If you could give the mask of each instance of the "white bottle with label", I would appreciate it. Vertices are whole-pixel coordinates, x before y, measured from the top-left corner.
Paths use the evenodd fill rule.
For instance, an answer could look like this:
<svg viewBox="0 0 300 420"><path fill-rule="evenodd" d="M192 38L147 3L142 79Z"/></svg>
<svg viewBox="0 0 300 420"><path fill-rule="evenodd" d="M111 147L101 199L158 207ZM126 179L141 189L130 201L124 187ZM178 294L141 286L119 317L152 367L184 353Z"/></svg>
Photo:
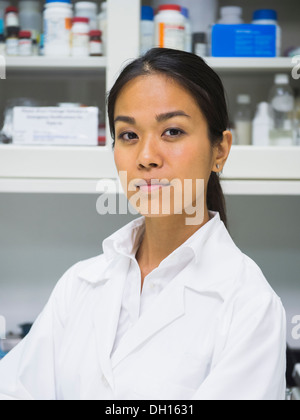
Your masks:
<svg viewBox="0 0 300 420"><path fill-rule="evenodd" d="M252 116L251 103L251 99L249 95L240 95L237 97L237 101L238 107L235 116L235 123L237 142L238 145L251 145L252 139Z"/></svg>
<svg viewBox="0 0 300 420"><path fill-rule="evenodd" d="M181 7L178 5L163 5L159 7L157 15L155 17L155 46L162 48L169 48L184 51L186 43L185 18L181 12Z"/></svg>
<svg viewBox="0 0 300 420"><path fill-rule="evenodd" d="M254 11L252 24L261 25L275 25L276 27L276 53L277 57L281 57L282 41L282 32L281 28L278 24L278 16L276 11L275 10L267 9L264 9L260 10Z"/></svg>
<svg viewBox="0 0 300 420"><path fill-rule="evenodd" d="M253 146L269 146L270 144L269 136L271 124L270 111L270 107L267 102L263 102L257 105L257 111L255 117L253 121L252 134L252 142Z"/></svg>
<svg viewBox="0 0 300 420"><path fill-rule="evenodd" d="M272 122L270 133L270 141L272 146L290 146L294 145L295 141L294 118L295 100L293 91L289 84L289 76L286 74L279 74L275 76L275 84L271 90L269 100Z"/></svg>
<svg viewBox="0 0 300 420"><path fill-rule="evenodd" d="M154 46L154 11L152 7L148 6L142 6L141 12L140 35L140 54L143 55Z"/></svg>

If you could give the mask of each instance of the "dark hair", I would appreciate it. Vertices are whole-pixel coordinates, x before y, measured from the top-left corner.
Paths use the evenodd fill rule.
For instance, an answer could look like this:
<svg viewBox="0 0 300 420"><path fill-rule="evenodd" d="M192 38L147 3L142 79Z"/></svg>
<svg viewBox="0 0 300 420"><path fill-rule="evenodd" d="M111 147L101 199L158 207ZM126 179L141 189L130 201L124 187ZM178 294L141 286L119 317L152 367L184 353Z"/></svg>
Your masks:
<svg viewBox="0 0 300 420"><path fill-rule="evenodd" d="M143 56L135 60L125 67L118 78L108 95L107 106L111 135L114 141L115 139L114 112L117 99L123 87L129 82L137 77L152 74L163 74L175 80L183 87L194 97L207 121L209 132L209 139L213 148L223 140L223 132L227 130L229 126L229 119L227 106L223 84L220 78L213 69L208 66L203 59L193 54L181 51L170 49L154 48ZM227 227L227 222L225 198L220 184L219 175L212 171L208 184L207 193L207 205L209 210L220 212L221 219Z"/></svg>

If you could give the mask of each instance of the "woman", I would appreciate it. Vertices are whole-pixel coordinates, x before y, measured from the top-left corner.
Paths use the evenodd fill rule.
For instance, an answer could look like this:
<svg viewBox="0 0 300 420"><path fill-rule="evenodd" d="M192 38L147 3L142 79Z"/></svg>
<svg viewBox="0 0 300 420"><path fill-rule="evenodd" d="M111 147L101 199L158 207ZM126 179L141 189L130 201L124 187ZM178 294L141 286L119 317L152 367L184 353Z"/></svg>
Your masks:
<svg viewBox="0 0 300 420"><path fill-rule="evenodd" d="M109 94L108 109L116 165L129 200L142 216L105 240L103 244L104 254L75 265L59 281L46 307L23 342L0 363L0 395L4 398L37 399L143 399L198 400L285 399L285 314L280 300L274 293L256 264L236 247L226 229L226 211L219 176L229 155L232 139L228 128L228 116L222 83L214 71L195 55L168 49L153 49L144 56L128 65L122 72Z"/></svg>

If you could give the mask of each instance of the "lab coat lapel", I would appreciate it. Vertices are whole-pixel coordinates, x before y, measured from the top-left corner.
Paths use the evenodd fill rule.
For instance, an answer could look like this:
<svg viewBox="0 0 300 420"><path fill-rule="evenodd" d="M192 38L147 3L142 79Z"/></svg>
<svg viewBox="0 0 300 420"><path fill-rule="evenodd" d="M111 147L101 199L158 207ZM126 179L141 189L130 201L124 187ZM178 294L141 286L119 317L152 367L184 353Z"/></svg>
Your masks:
<svg viewBox="0 0 300 420"><path fill-rule="evenodd" d="M130 330L125 333L112 357L112 364L113 368L125 358L129 354L140 345L152 336L181 316L185 314L184 303L184 286L173 283L168 286L162 291L149 311L145 312L134 326Z"/></svg>
<svg viewBox="0 0 300 420"><path fill-rule="evenodd" d="M94 314L94 323L96 338L97 348L102 372L112 388L113 388L113 376L110 356L113 347L117 329L122 301L122 296L130 262L128 258L121 257L115 264L109 274L109 278L104 285L99 287L99 293L96 293L96 298Z"/></svg>

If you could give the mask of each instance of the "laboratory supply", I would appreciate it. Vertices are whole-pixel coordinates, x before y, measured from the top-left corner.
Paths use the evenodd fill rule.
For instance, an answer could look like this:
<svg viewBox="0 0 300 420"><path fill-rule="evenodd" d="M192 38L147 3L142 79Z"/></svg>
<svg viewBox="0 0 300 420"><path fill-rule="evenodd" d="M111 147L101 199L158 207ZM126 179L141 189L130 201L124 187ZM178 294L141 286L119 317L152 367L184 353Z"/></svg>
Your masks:
<svg viewBox="0 0 300 420"><path fill-rule="evenodd" d="M295 129L296 145L300 146L300 91L298 91L296 95L295 106Z"/></svg>
<svg viewBox="0 0 300 420"><path fill-rule="evenodd" d="M100 8L102 9L101 10L98 16L98 22L99 28L102 33L103 54L103 55L107 55L107 2L105 1L106 2L102 2Z"/></svg>
<svg viewBox="0 0 300 420"><path fill-rule="evenodd" d="M86 146L98 146L98 116L99 112L97 107L15 107L13 110L13 143L20 145L43 145Z"/></svg>
<svg viewBox="0 0 300 420"><path fill-rule="evenodd" d="M217 24L212 27L211 44L211 53L213 57L276 57L277 53L276 48L276 25L265 25L243 24L239 25Z"/></svg>
<svg viewBox="0 0 300 420"><path fill-rule="evenodd" d="M231 6L227 6L225 7L221 7L220 11L221 15L221 17L219 21L218 20L218 24L228 24L232 25L237 24L243 24L244 22L243 17L242 19L243 9L240 7Z"/></svg>
<svg viewBox="0 0 300 420"><path fill-rule="evenodd" d="M9 56L18 56L19 52L19 27L14 27L12 26L7 28L6 45L6 55Z"/></svg>
<svg viewBox="0 0 300 420"><path fill-rule="evenodd" d="M143 55L154 46L154 10L152 7L148 6L142 6L141 11L140 35L140 54Z"/></svg>
<svg viewBox="0 0 300 420"><path fill-rule="evenodd" d="M289 76L286 74L277 74L274 81L275 83L270 92L269 100L272 122L270 133L270 144L276 146L292 146L294 143L294 114L295 100L293 91L289 84Z"/></svg>
<svg viewBox="0 0 300 420"><path fill-rule="evenodd" d="M85 17L89 19L89 26L90 30L97 30L98 28L97 15L97 4L93 2L84 1L80 1L80 2L75 3L75 17Z"/></svg>
<svg viewBox="0 0 300 420"><path fill-rule="evenodd" d="M188 8L184 7L181 7L181 12L183 15L185 19L185 51L191 53L192 51L193 46L192 41L192 31L190 17Z"/></svg>
<svg viewBox="0 0 300 420"><path fill-rule="evenodd" d="M192 33L201 32L208 33L210 26L215 23L217 19L218 7L218 0L172 0L172 4L176 4L188 8L189 12L192 30ZM152 2L155 10L157 10L159 6L165 4L167 0L153 0Z"/></svg>
<svg viewBox="0 0 300 420"><path fill-rule="evenodd" d="M238 145L251 145L252 141L252 119L251 98L249 95L245 95L241 94L243 95L238 95L237 100L237 107L235 115L235 120L234 120L236 132L236 141Z"/></svg>
<svg viewBox="0 0 300 420"><path fill-rule="evenodd" d="M168 48L180 50L184 51L186 42L185 37L185 19L181 12L181 8L179 5L171 4L166 4L168 5L163 5L158 8L158 12L155 18L155 46L162 48Z"/></svg>
<svg viewBox="0 0 300 420"><path fill-rule="evenodd" d="M20 28L21 30L30 31L31 33L32 40L40 41L40 35L42 31L42 15L40 9L40 2L37 0L23 0L19 2L19 12Z"/></svg>
<svg viewBox="0 0 300 420"><path fill-rule="evenodd" d="M72 23L73 21L72 32L72 51L71 55L74 57L85 57L89 56L89 19L85 17L74 17Z"/></svg>
<svg viewBox="0 0 300 420"><path fill-rule="evenodd" d="M5 44L4 27L4 20L0 18L0 56L4 56L5 52Z"/></svg>
<svg viewBox="0 0 300 420"><path fill-rule="evenodd" d="M103 48L101 36L102 36L102 32L99 30L94 30L90 31L89 51L89 55L91 56L98 57L103 55Z"/></svg>
<svg viewBox="0 0 300 420"><path fill-rule="evenodd" d="M276 28L276 56L279 57L281 56L282 40L282 32L281 28L278 23L278 15L276 11L275 10L267 9L263 9L261 10L256 10L253 15L253 19L252 23L256 25L274 25Z"/></svg>
<svg viewBox="0 0 300 420"><path fill-rule="evenodd" d="M39 51L39 55L42 56L44 55L44 34L42 33L40 37Z"/></svg>
<svg viewBox="0 0 300 420"><path fill-rule="evenodd" d="M45 10L43 15L44 19L44 56L70 56L71 52L71 36L72 20L73 14L71 0L46 0Z"/></svg>
<svg viewBox="0 0 300 420"><path fill-rule="evenodd" d="M19 19L18 8L13 6L10 6L6 8L5 13L5 26L6 28L11 27L15 27L19 26Z"/></svg>
<svg viewBox="0 0 300 420"><path fill-rule="evenodd" d="M19 51L19 55L22 56L31 56L32 54L32 40L31 36L32 36L30 31L20 31L19 34L19 47L18 45Z"/></svg>
<svg viewBox="0 0 300 420"><path fill-rule="evenodd" d="M207 55L207 34L203 32L199 32L201 33L194 33L193 36L193 53L199 56L200 57L206 57Z"/></svg>
<svg viewBox="0 0 300 420"><path fill-rule="evenodd" d="M270 142L269 135L271 126L270 109L268 102L262 102L258 104L256 113L255 117L253 121L252 134L252 142L253 146L269 146Z"/></svg>

